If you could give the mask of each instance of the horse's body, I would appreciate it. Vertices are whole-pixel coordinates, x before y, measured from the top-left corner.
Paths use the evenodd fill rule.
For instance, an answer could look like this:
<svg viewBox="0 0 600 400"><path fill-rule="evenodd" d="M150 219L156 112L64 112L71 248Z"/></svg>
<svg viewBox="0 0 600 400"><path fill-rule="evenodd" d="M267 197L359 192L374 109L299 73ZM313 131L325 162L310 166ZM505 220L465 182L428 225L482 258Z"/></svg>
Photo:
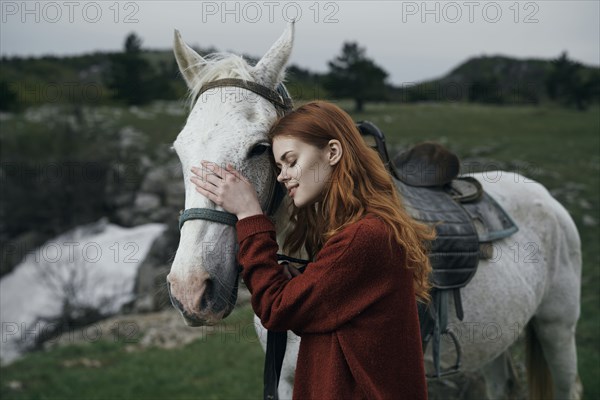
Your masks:
<svg viewBox="0 0 600 400"><path fill-rule="evenodd" d="M546 361L551 373L555 398L574 399L581 395L581 386L578 381L575 342L575 328L579 315L581 268L580 240L575 225L566 211L540 184L514 173L499 171L473 175L482 183L485 190L508 212L519 227L519 231L510 237L495 243L492 260L482 260L473 279L462 291L464 318L462 323L450 312L448 323L461 340L464 370L483 370L487 378L489 398L503 398L504 392L503 355L527 326L532 329L531 345L540 344L542 352L534 352L532 361ZM219 208L195 191L188 180L189 168L204 158L219 163L231 162L255 184L264 210L268 201L266 191L273 177L268 173L271 154L251 151L259 144L266 145L266 131L278 116L272 104L249 91L220 88L205 98L200 98L193 107L186 124L174 144L183 165L186 189L186 208L198 207ZM234 306L238 274L235 259L236 237L232 227L212 222L197 220L187 222L182 229L180 244L168 278L172 300L189 325L213 324L228 315ZM175 49L176 59L193 94L206 82L225 77L237 77L255 81L272 89L281 81L293 40L292 24L254 68L233 57L211 62L205 60L184 44L176 33ZM299 339L290 333L279 392L281 398L290 398ZM274 215L280 244L288 227L287 197ZM451 366L455 357L453 346L442 343L442 365ZM258 320L259 338L267 339ZM535 367L533 377L539 376L543 369Z"/></svg>

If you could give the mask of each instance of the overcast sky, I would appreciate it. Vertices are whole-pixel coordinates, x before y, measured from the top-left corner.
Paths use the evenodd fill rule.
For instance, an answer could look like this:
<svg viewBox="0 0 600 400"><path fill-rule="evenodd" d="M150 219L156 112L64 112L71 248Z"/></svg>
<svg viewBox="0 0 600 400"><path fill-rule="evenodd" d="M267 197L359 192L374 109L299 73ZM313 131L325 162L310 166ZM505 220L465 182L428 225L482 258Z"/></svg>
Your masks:
<svg viewBox="0 0 600 400"><path fill-rule="evenodd" d="M240 2L205 1L32 1L28 2L1 0L0 53L6 55L77 54L121 49L126 34L133 31L141 37L145 48L171 48L174 28L179 29L187 43L205 48L213 46L220 50L261 56L284 30L287 20L296 17L296 37L291 63L320 72L327 71L327 61L339 54L343 41L355 41L367 49L367 55L388 72L390 82L396 84L415 82L443 75L469 57L500 54L522 58L554 58L566 50L570 57L589 65L599 66L600 62L600 4L599 0L581 1L427 1L298 1L294 2L272 1Z"/></svg>

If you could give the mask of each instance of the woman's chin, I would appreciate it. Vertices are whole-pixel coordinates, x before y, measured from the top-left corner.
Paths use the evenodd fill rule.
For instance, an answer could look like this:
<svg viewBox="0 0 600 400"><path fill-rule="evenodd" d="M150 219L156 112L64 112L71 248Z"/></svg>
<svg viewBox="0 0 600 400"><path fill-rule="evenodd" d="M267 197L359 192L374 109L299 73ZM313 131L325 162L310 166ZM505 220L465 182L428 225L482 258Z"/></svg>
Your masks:
<svg viewBox="0 0 600 400"><path fill-rule="evenodd" d="M302 208L313 205L318 202L322 200L322 196L313 197L305 198L307 197L302 198L297 196L297 192L292 198L293 205L297 208Z"/></svg>
<svg viewBox="0 0 600 400"><path fill-rule="evenodd" d="M291 198L296 208L301 208L305 206L305 202L304 202L300 199L299 199L295 196Z"/></svg>

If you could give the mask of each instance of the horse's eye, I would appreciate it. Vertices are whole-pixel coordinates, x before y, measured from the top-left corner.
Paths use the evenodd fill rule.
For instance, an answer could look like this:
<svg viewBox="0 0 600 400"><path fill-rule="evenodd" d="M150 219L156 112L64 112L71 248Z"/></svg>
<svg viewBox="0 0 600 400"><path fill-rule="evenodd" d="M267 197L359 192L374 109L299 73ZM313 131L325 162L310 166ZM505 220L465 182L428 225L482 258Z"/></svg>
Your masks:
<svg viewBox="0 0 600 400"><path fill-rule="evenodd" d="M264 144L257 144L251 149L248 156L250 157L248 158L258 156L264 153L264 152L270 147Z"/></svg>

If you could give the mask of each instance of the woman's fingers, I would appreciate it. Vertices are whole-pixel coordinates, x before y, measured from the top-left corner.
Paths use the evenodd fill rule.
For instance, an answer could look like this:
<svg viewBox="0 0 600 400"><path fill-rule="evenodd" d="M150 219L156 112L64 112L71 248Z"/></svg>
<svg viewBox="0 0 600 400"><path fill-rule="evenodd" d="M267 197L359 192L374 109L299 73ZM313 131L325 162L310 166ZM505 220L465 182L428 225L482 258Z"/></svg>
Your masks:
<svg viewBox="0 0 600 400"><path fill-rule="evenodd" d="M293 277L294 277L298 276L302 274L297 268L290 265L289 267L289 271L292 276Z"/></svg>
<svg viewBox="0 0 600 400"><path fill-rule="evenodd" d="M226 172L226 171L217 164L202 159L201 163L202 165L204 170L217 176L218 178L223 179Z"/></svg>
<svg viewBox="0 0 600 400"><path fill-rule="evenodd" d="M203 191L208 192L216 195L217 186L212 184L213 183L208 182L197 177L191 177L190 180L195 185L197 189L199 188L205 190Z"/></svg>
<svg viewBox="0 0 600 400"><path fill-rule="evenodd" d="M223 178L224 174L232 175L233 173L229 172L215 164L205 161L201 161L202 167L190 167L193 174L190 178L190 180L195 186L197 191L219 206L221 206L223 202L222 193L225 182Z"/></svg>
<svg viewBox="0 0 600 400"><path fill-rule="evenodd" d="M289 279L291 279L299 275L301 275L301 272L296 268L292 266L286 261L282 263L281 263L283 270L284 275Z"/></svg>
<svg viewBox="0 0 600 400"><path fill-rule="evenodd" d="M228 163L226 167L227 172L228 172L232 174L236 177L241 180L246 181L245 177L238 171L236 170L232 164Z"/></svg>
<svg viewBox="0 0 600 400"><path fill-rule="evenodd" d="M196 185L195 189L201 194L203 195L216 204L218 204L218 196L214 193L206 189L205 186L207 183L201 181L197 178L192 178L190 179L195 179L199 183L193 182L197 184Z"/></svg>
<svg viewBox="0 0 600 400"><path fill-rule="evenodd" d="M229 164L224 169L213 163L202 161L202 167L191 167L192 175L189 180L194 183L197 191L214 203L227 211L236 215L240 219L248 216L263 213L254 186Z"/></svg>
<svg viewBox="0 0 600 400"><path fill-rule="evenodd" d="M207 176L213 175L220 179L221 178L221 174L217 173L214 169L213 167L204 167L206 166L198 167L192 166L190 170L195 175L200 178L200 179L205 180Z"/></svg>
<svg viewBox="0 0 600 400"><path fill-rule="evenodd" d="M203 180L207 178L213 183L217 182L214 180L210 180L211 175L219 179L226 179L228 175L234 176L234 177L244 181L247 181L243 175L232 166L231 162L226 164L225 169L216 164L205 160L201 160L202 168L194 167L191 168L192 173L198 176Z"/></svg>
<svg viewBox="0 0 600 400"><path fill-rule="evenodd" d="M195 176L189 178L194 182L208 182L214 186L218 186L222 178L210 169L193 167L192 166L191 171Z"/></svg>
<svg viewBox="0 0 600 400"><path fill-rule="evenodd" d="M205 181L213 185L214 186L218 186L220 182L222 179L214 174L212 173L207 173L205 176Z"/></svg>

